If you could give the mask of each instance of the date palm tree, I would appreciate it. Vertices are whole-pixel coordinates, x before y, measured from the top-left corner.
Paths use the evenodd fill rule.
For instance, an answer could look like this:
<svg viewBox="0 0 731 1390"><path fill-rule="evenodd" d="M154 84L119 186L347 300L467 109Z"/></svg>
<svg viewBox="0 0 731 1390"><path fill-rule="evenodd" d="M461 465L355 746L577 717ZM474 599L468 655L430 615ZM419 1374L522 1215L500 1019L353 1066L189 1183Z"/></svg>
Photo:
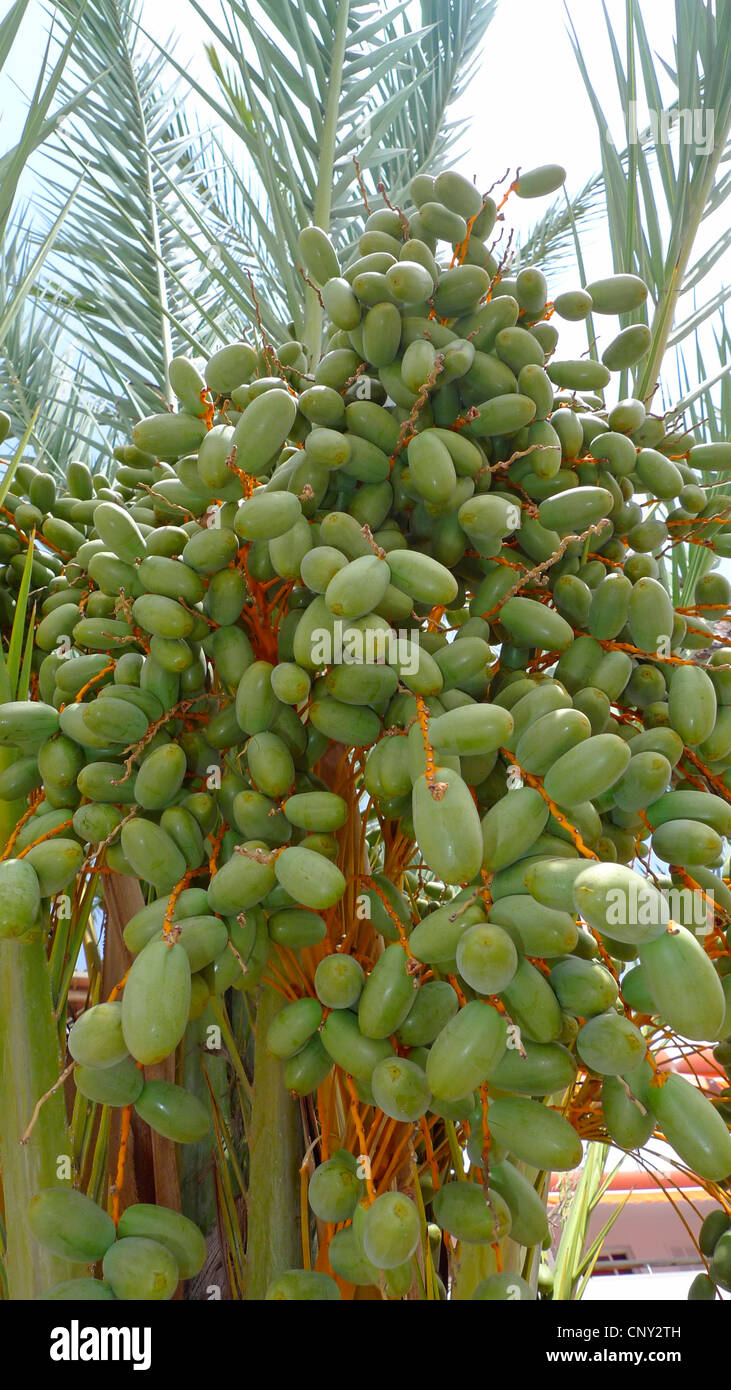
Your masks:
<svg viewBox="0 0 731 1390"><path fill-rule="evenodd" d="M12 421L1 502L22 459L63 480L72 459L112 474L114 446L127 440L133 421L171 402L168 368L176 355L205 356L240 335L299 340L314 365L324 345L322 298L301 267L297 234L308 222L325 230L337 249L353 241L372 203L404 204L415 172L437 173L468 149L469 130L454 118L454 105L476 73L498 0L428 0L383 6L346 0L222 0L219 10L188 0L189 15L207 49L208 76L189 70L172 44L161 47L147 35L143 0L57 0L49 44L20 141L0 157L3 259L0 319L0 404ZM83 1188L102 1200L115 1182L185 1211L209 1230L209 1260L201 1286L221 1281L230 1297L262 1298L273 1275L300 1262L310 1235L300 1198L315 1135L311 1110L291 1103L281 1084L281 1065L253 1043L279 1002L271 985L262 991L255 1013L239 994L214 1002L220 1048L203 1058L204 1026L191 1023L177 1067L214 1116L214 1146L138 1145L126 1169L120 1128L106 1118L91 1126L77 1104L67 1132L62 1078L72 973L83 947L91 1000L105 997L126 966L121 929L142 901L134 881L93 878L78 889L65 939L48 956L43 944L0 943L0 1165L7 1233L5 1296L24 1298L64 1275L57 1259L16 1236L35 1189L57 1179L59 1161L68 1155ZM637 396L710 440L729 438L731 421L724 291L714 287L730 233L714 226L726 194L731 91L730 0L675 0L675 59L652 55L639 0L626 0L625 36L606 31L628 132L636 105L659 111L661 78L670 111L713 114L713 140L702 148L665 138L657 120L619 148L612 140L574 29L575 58L597 120L602 168L574 200L559 196L518 248L519 264L575 264L577 282L585 283L582 247L592 213L604 212L615 270L634 271L650 286L650 307L622 316L621 325L647 320L652 347L640 367L623 375L622 394ZM600 1249L582 1250L587 1214L601 1187L606 1148L599 1138L557 1263L556 1297L576 1297ZM0 697L20 699L29 687L32 639L27 643L30 560L11 632L4 634ZM664 576L675 603L692 602L693 587L713 553L698 546L676 545ZM488 1267L467 1248L454 1261L456 1295L466 1297ZM0 26L0 65L9 61L30 0L16 0ZM0 803L6 839L21 811L16 804ZM530 1171L538 1191L546 1196L549 1175ZM26 186L36 193L35 215L20 199ZM714 227L711 242L698 249L700 228ZM522 1272L535 1281L538 1261L530 1257ZM362 835L375 860L374 826ZM597 355L589 319L587 352Z"/></svg>

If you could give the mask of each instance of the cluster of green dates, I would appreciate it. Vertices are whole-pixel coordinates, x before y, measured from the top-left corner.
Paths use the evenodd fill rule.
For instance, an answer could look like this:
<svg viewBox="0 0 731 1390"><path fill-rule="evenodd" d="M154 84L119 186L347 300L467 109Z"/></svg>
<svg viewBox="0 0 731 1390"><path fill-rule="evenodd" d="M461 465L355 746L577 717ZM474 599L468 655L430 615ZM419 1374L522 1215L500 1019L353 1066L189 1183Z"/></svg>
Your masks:
<svg viewBox="0 0 731 1390"><path fill-rule="evenodd" d="M705 1219L701 1227L698 1244L701 1252L708 1264L708 1272L697 1275L691 1284L688 1296L690 1301L713 1301L719 1288L731 1294L731 1216L723 1209L714 1209Z"/></svg>
<svg viewBox="0 0 731 1390"><path fill-rule="evenodd" d="M112 1107L134 1106L136 1113L154 1130L175 1143L198 1143L209 1133L209 1115L198 1097L173 1082L157 1079L145 1080L138 1063L160 1060L171 1052L170 1037L182 1038L190 1014L190 965L185 949L179 954L162 941L155 943L156 963L139 956L129 975L123 1002L110 1002L94 1005L81 1014L70 1030L67 1047L75 1063L74 1078L77 1090L89 1101ZM154 1013L154 1024L145 1030L145 1019ZM196 920L190 917L193 932L199 930Z"/></svg>
<svg viewBox="0 0 731 1390"><path fill-rule="evenodd" d="M32 1199L28 1213L28 1222L34 1238L56 1256L79 1266L101 1266L102 1278L82 1276L59 1283L40 1295L41 1299L55 1301L164 1301L172 1298L180 1281L193 1277L201 1271L206 1253L205 1240L195 1223L179 1213L164 1207L142 1203L128 1206L117 1225L105 1211L88 1197L73 1188L59 1186L43 1189Z"/></svg>
<svg viewBox="0 0 731 1390"><path fill-rule="evenodd" d="M647 1059L647 1025L654 1021L731 1059L730 955L708 955L685 886L710 895L723 932L731 916L731 893L719 872L731 826L731 652L713 637L731 587L712 566L695 583L693 617L675 608L664 556L672 541L702 539L704 557L731 555L731 523L722 520L731 445L679 434L632 396L605 405L612 374L632 371L651 346L644 323L621 328L597 358L560 358L556 322L637 314L648 295L637 275L619 274L551 299L537 267L501 274L488 244L499 209L456 172L414 178L411 208L371 212L357 244L338 253L317 226L302 230L299 255L327 316L326 350L310 365L302 343L220 346L203 366L174 358L169 379L181 409L144 418L115 454L113 478L72 463L65 492L27 462L16 467L0 533L0 617L8 627L30 564L38 697L0 705L0 745L16 752L0 774L0 797L19 806L42 793L0 869L0 937L30 940L46 930L49 903L103 854L107 868L140 879L149 897L123 934L135 958L120 1001L92 1007L73 1027L69 1040L79 1092L102 1105L128 1106L174 1142L198 1142L209 1127L203 1106L180 1086L142 1079L140 1068L166 1059L215 994L255 988L276 949L313 952L311 993L284 1006L264 1040L295 1096L314 1094L335 1065L353 1079L360 1101L407 1125L433 1115L455 1124L474 1167L482 1161L480 1088L488 1083L489 1191L459 1175L426 1196L435 1226L464 1242L540 1244L546 1236L544 1209L523 1169L570 1170L581 1160L581 1140L559 1104L581 1070L600 1080L604 1124L615 1145L636 1150L658 1126L685 1163L708 1182L731 1175L731 1139L724 1113L676 1073L655 1075ZM329 1247L331 1271L353 1285L385 1282L400 1297L421 1232L415 1203L392 1191L367 1204L351 1156L341 1154L318 1167L309 1189L314 1216L341 1225ZM340 864L340 833L353 809L316 770L329 749L354 750L372 819L415 842L405 882L388 880L376 841L358 901L373 929L370 970L343 948L337 909L358 866ZM269 1291L272 1298L338 1297L330 1276L292 1270ZM559 187L564 172L552 165L519 177L516 196L535 197ZM500 1277L479 1297L533 1297ZM651 879L632 867L638 852L669 867Z"/></svg>
<svg viewBox="0 0 731 1390"><path fill-rule="evenodd" d="M334 1275L354 1286L380 1285L388 1298L401 1298L409 1291L413 1279L412 1258L421 1240L420 1220L416 1204L404 1193L392 1191L382 1193L369 1205L364 1202L365 1183L359 1175L357 1160L343 1149L318 1166L309 1184L309 1205L318 1220L339 1226L328 1247L329 1263ZM503 1160L492 1164L488 1191L469 1181L446 1181L432 1197L433 1217L427 1228L428 1245L437 1255L443 1233L474 1246L492 1245L511 1232L513 1239L527 1246L549 1241L545 1207L532 1184L514 1164ZM272 1283L266 1297L272 1300L339 1299L338 1285L330 1275L291 1270ZM529 1284L516 1273L495 1273L475 1286L473 1299L529 1301L537 1296ZM439 1299L447 1296L439 1276L434 1274Z"/></svg>

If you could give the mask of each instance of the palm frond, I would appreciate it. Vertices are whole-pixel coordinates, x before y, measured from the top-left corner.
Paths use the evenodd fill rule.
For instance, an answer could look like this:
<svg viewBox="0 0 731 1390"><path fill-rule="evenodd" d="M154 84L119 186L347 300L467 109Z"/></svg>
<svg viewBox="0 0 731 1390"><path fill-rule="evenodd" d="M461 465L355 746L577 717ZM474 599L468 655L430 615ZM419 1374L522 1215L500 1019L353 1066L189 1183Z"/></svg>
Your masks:
<svg viewBox="0 0 731 1390"><path fill-rule="evenodd" d="M719 209L729 177L719 174L731 127L731 54L728 39L731 11L730 0L675 0L675 61L662 64L676 91L667 111L663 109L656 68L639 0L627 0L626 56L623 60L606 10L603 6L617 89L628 134L628 147L623 152L616 147L569 12L570 39L598 127L606 201L607 225L615 269L636 272L647 282L655 309L649 314L652 342L649 354L636 375L635 393L647 399L655 392L668 342L680 342L710 318L720 305L719 295L709 294L703 308L685 312L673 333L674 320L683 295L698 288L719 261L728 245L728 228L721 227L714 241L693 264L693 250L701 223ZM642 101L653 115L647 130L636 131L635 113ZM687 121L692 113L698 129L713 135L699 142L688 134ZM648 317L644 310L621 317L622 326ZM676 115L677 138L668 138L668 116Z"/></svg>
<svg viewBox="0 0 731 1390"><path fill-rule="evenodd" d="M6 336L16 318L20 314L25 300L37 280L43 265L52 247L57 240L59 233L78 191L79 182L72 190L49 229L45 234L37 250L28 260L21 277L14 282L12 294L4 300L4 306L0 312L0 341Z"/></svg>
<svg viewBox="0 0 731 1390"><path fill-rule="evenodd" d="M60 52L52 65L50 58L54 40L53 29L49 35L21 136L17 143L0 156L0 239L5 235L21 176L32 154L48 137L63 113L54 110L53 117L48 116L56 97L61 91L63 75L76 41L77 32L87 1L83 0L75 6L78 14L67 30ZM0 71L7 60L27 9L28 0L17 0L0 23Z"/></svg>
<svg viewBox="0 0 731 1390"><path fill-rule="evenodd" d="M312 290L306 290L298 269L297 238L300 228L311 221L326 228L338 245L363 215L360 179L368 197L377 197L379 183L394 202L404 201L409 181L418 168L439 168L460 130L446 114L469 80L483 35L495 11L496 0L454 0L449 5L423 0L418 7L399 3L374 16L371 6L351 3L333 7L328 0L262 0L255 13L244 0L224 0L220 22L197 0L190 1L212 36L207 51L217 83L217 94L186 74L193 87L249 158L252 176L235 176L230 161L224 177L234 178L233 198L246 210L267 267L274 275L295 333L319 345L319 312Z"/></svg>
<svg viewBox="0 0 731 1390"><path fill-rule="evenodd" d="M55 163L48 177L54 203L59 202L70 179L84 178L73 211L55 248L54 271L64 284L66 310L78 340L93 357L103 352L103 370L124 414L132 416L157 408L168 398L167 369L175 350L200 351L196 333L203 316L185 277L190 255L175 233L175 224L166 215L166 204L176 204L180 159L190 159L191 138L163 57L146 42L139 29L140 0L99 0L80 14L71 69L62 84L62 96L71 102L75 87L82 85L87 95L65 119L52 148ZM79 10L78 0L60 0L60 8L69 18Z"/></svg>
<svg viewBox="0 0 731 1390"><path fill-rule="evenodd" d="M71 351L63 317L50 289L29 293L15 315L7 317L0 339L0 398L11 419L11 438L23 442L22 455L62 479L69 459L79 458L94 466L101 450L105 452L105 434L96 413L96 389L91 389L88 377L90 367ZM0 269L0 293L5 304L18 303L19 287L27 284L30 271L38 259L30 232L21 220L5 238L3 263ZM90 370L96 374L95 386L100 379L96 367Z"/></svg>
<svg viewBox="0 0 731 1390"><path fill-rule="evenodd" d="M601 217L604 183L602 174L595 174L570 201L564 196L555 200L520 242L519 248L521 261L526 263L538 263L547 275L556 274L575 253L574 225L580 222L582 231L590 229Z"/></svg>

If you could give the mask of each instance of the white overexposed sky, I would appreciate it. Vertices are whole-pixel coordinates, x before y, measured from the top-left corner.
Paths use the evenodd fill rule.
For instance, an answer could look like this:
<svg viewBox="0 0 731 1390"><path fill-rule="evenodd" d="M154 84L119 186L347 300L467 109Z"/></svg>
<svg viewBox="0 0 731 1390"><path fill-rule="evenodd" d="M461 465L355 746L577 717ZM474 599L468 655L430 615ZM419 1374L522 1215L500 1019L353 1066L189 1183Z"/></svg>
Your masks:
<svg viewBox="0 0 731 1390"><path fill-rule="evenodd" d="M570 41L569 16L575 28L593 86L615 142L621 150L627 141L604 10L605 6L625 66L626 0L545 0L499 0L495 16L487 30L472 81L451 114L470 121L455 165L483 189L519 165L525 170L546 163L561 163L567 170L566 191L573 197L602 166L597 126ZM211 34L185 0L143 0L143 21L147 30L163 44L176 34L178 60L207 86L212 81L204 47ZM674 6L671 0L642 0L641 12L653 54L674 66ZM588 281L614 270L601 199L599 215L590 223L582 222L581 242ZM554 199L521 200L513 196L505 208L506 226L523 239ZM550 295L581 284L573 255L568 255L561 269L551 275ZM714 270L698 291L701 304L731 279L731 253ZM584 324L562 324L562 355L581 354L587 346ZM724 208L702 226L695 245L698 255L724 230ZM617 331L617 320L604 318L597 327L601 352ZM669 104L675 89L656 60L661 95ZM667 214L661 194L657 209L660 226L667 228ZM687 299L679 305L678 322L696 306ZM219 9L218 0L210 0L209 12L214 18ZM640 99L639 127L646 124ZM717 360L711 343L710 362Z"/></svg>
<svg viewBox="0 0 731 1390"><path fill-rule="evenodd" d="M567 14L572 17L591 77L616 142L625 143L625 134L601 0L538 0L498 0L497 12L487 31L472 81L452 113L471 122L456 166L485 189L509 167L527 169L545 163L562 163L567 170L567 191L573 196L601 166L597 127L571 46ZM179 0L143 0L144 27L162 43L177 35L177 59L205 83L211 80L203 45L211 36L192 8ZM652 47L672 63L673 56L674 5L671 0L643 0L643 15ZM505 214L518 233L526 233L552 200L521 201L513 197ZM620 49L624 50L625 0L605 0ZM609 271L607 243L598 224L596 274ZM215 17L219 0L211 0L210 14ZM575 272L569 272L569 282L576 283ZM673 89L667 81L666 95Z"/></svg>
<svg viewBox="0 0 731 1390"><path fill-rule="evenodd" d="M567 190L573 194L600 167L599 146L594 118L578 72L567 30L567 11L562 0L499 0L496 15L488 29L473 81L454 113L472 119L470 154L461 158L459 166L486 187L509 166L531 167L548 162L562 162L568 170ZM0 146L5 147L21 130L24 97L31 94L47 28L46 9L41 0L32 0L13 54L9 81L7 69L0 80L2 100ZM211 34L187 0L142 0L142 26L161 44L176 38L176 56L183 66L206 84L212 81L203 46ZM590 74L616 139L622 139L623 130L601 0L569 0L568 7L586 56ZM644 0L643 13L652 46L672 62L673 0ZM624 46L624 0L607 0L607 8L622 50ZM530 225L541 203L513 208L511 217L522 229ZM218 0L210 0L209 13L215 19L219 10ZM0 0L0 15L9 10L8 0Z"/></svg>
<svg viewBox="0 0 731 1390"><path fill-rule="evenodd" d="M601 166L599 140L595 119L571 46L568 25L569 15L575 27L593 85L617 145L623 147L625 134L602 0L498 0L496 15L486 33L472 82L452 113L470 120L456 165L484 189L510 169L559 162L567 168L567 192L574 196ZM210 31L187 0L142 0L142 26L155 40L166 45L174 38L176 59L207 88L216 89L203 45L211 40ZM6 148L22 127L24 100L32 90L47 28L47 13L43 0L33 0L13 54L12 72L0 75L0 148ZM671 0L642 0L641 11L653 54L673 64L674 5ZM613 270L602 204L593 223L582 222L581 239L588 281ZM505 210L506 223L524 237L553 199L522 200L512 196ZM718 264L698 291L701 303L731 279L731 255ZM623 61L625 46L625 0L606 0L606 7ZM551 275L551 295L581 283L572 254L558 273ZM724 209L702 226L695 249L699 254L723 230ZM586 345L583 325L563 325L563 346L567 352L582 352ZM187 97L203 126L214 120L212 112L194 93ZM600 352L616 331L616 319L601 322ZM662 96L669 101L674 89L657 62ZM219 0L209 0L209 13L214 20L221 14ZM662 197L657 206L661 225L668 224ZM687 299L679 308L679 320L694 307ZM32 180L25 180L23 191L33 193ZM0 13L8 9L8 0L0 0Z"/></svg>

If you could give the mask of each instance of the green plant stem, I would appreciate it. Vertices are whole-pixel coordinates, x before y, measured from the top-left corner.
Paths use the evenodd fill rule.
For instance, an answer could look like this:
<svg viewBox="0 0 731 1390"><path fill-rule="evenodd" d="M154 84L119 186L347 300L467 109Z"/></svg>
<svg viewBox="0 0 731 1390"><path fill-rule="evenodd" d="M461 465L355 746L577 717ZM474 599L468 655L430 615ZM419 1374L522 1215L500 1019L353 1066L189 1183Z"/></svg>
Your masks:
<svg viewBox="0 0 731 1390"><path fill-rule="evenodd" d="M313 210L313 223L328 233L330 221L333 179L333 171L342 80L350 6L349 0L341 0L337 13L329 75L328 98L320 141L317 187ZM323 311L318 295L308 284L305 288L305 322L303 338L310 365L318 361L321 346Z"/></svg>
<svg viewBox="0 0 731 1390"><path fill-rule="evenodd" d="M571 1197L567 1215L563 1227L554 1265L553 1301L572 1301L576 1296L581 1258L596 1197L603 1177L610 1145L593 1141L589 1146L578 1183Z"/></svg>
<svg viewBox="0 0 731 1390"><path fill-rule="evenodd" d="M660 371L673 324L676 305L681 292L688 264L728 137L729 119L716 122L715 144L712 158L708 161L700 187L690 199L687 218L675 242L671 241L666 266L666 276L651 325L652 344L640 385L636 393L639 398L649 403L657 387Z"/></svg>
<svg viewBox="0 0 731 1390"><path fill-rule="evenodd" d="M244 1068L239 1051L232 1033L227 1016L218 998L214 995L211 999L209 1008L221 1030L221 1034L232 1065L243 1088L250 1102L251 1100L251 1084Z"/></svg>
<svg viewBox="0 0 731 1390"><path fill-rule="evenodd" d="M195 1094L211 1114L216 1110L225 1122L230 1122L231 1110L228 1082L228 1069L225 1057L207 1049L208 1030L216 1020L210 1003L199 1018L188 1024L184 1041L182 1074L180 1080L185 1089ZM210 1140L207 1136L203 1142L183 1144L179 1152L182 1209L185 1215L199 1224L206 1234L213 1227L216 1215L214 1171L209 1162L211 1147Z"/></svg>
<svg viewBox="0 0 731 1390"><path fill-rule="evenodd" d="M272 987L264 987L258 1004L250 1151L250 1167L247 1209L248 1224L246 1301L262 1301L270 1282L285 1270L301 1266L299 1204L299 1170L302 1148L298 1105L284 1087L282 1063L266 1051L266 1038L270 1022L282 1006L281 996Z"/></svg>
<svg viewBox="0 0 731 1390"><path fill-rule="evenodd" d="M48 969L43 941L28 943L7 940L0 945L0 1162L8 1236L7 1267L9 1296L13 1301L33 1299L43 1288L79 1273L78 1268L50 1253L34 1239L27 1222L28 1204L39 1189L59 1183L58 1160L70 1152L62 1087L43 1103L28 1142L22 1146L20 1141L29 1124L36 1102L56 1083L61 1070Z"/></svg>
<svg viewBox="0 0 731 1390"><path fill-rule="evenodd" d="M131 52L124 42L124 55L129 71L143 139L139 142L144 154L144 175L145 183L144 194L150 219L149 230L155 262L155 275L159 297L160 321L159 326L163 373L162 389L167 406L174 406L175 399L169 380L169 369L173 354L172 338L169 317L168 295L157 202L154 181L153 163L150 156L146 115L143 107Z"/></svg>

